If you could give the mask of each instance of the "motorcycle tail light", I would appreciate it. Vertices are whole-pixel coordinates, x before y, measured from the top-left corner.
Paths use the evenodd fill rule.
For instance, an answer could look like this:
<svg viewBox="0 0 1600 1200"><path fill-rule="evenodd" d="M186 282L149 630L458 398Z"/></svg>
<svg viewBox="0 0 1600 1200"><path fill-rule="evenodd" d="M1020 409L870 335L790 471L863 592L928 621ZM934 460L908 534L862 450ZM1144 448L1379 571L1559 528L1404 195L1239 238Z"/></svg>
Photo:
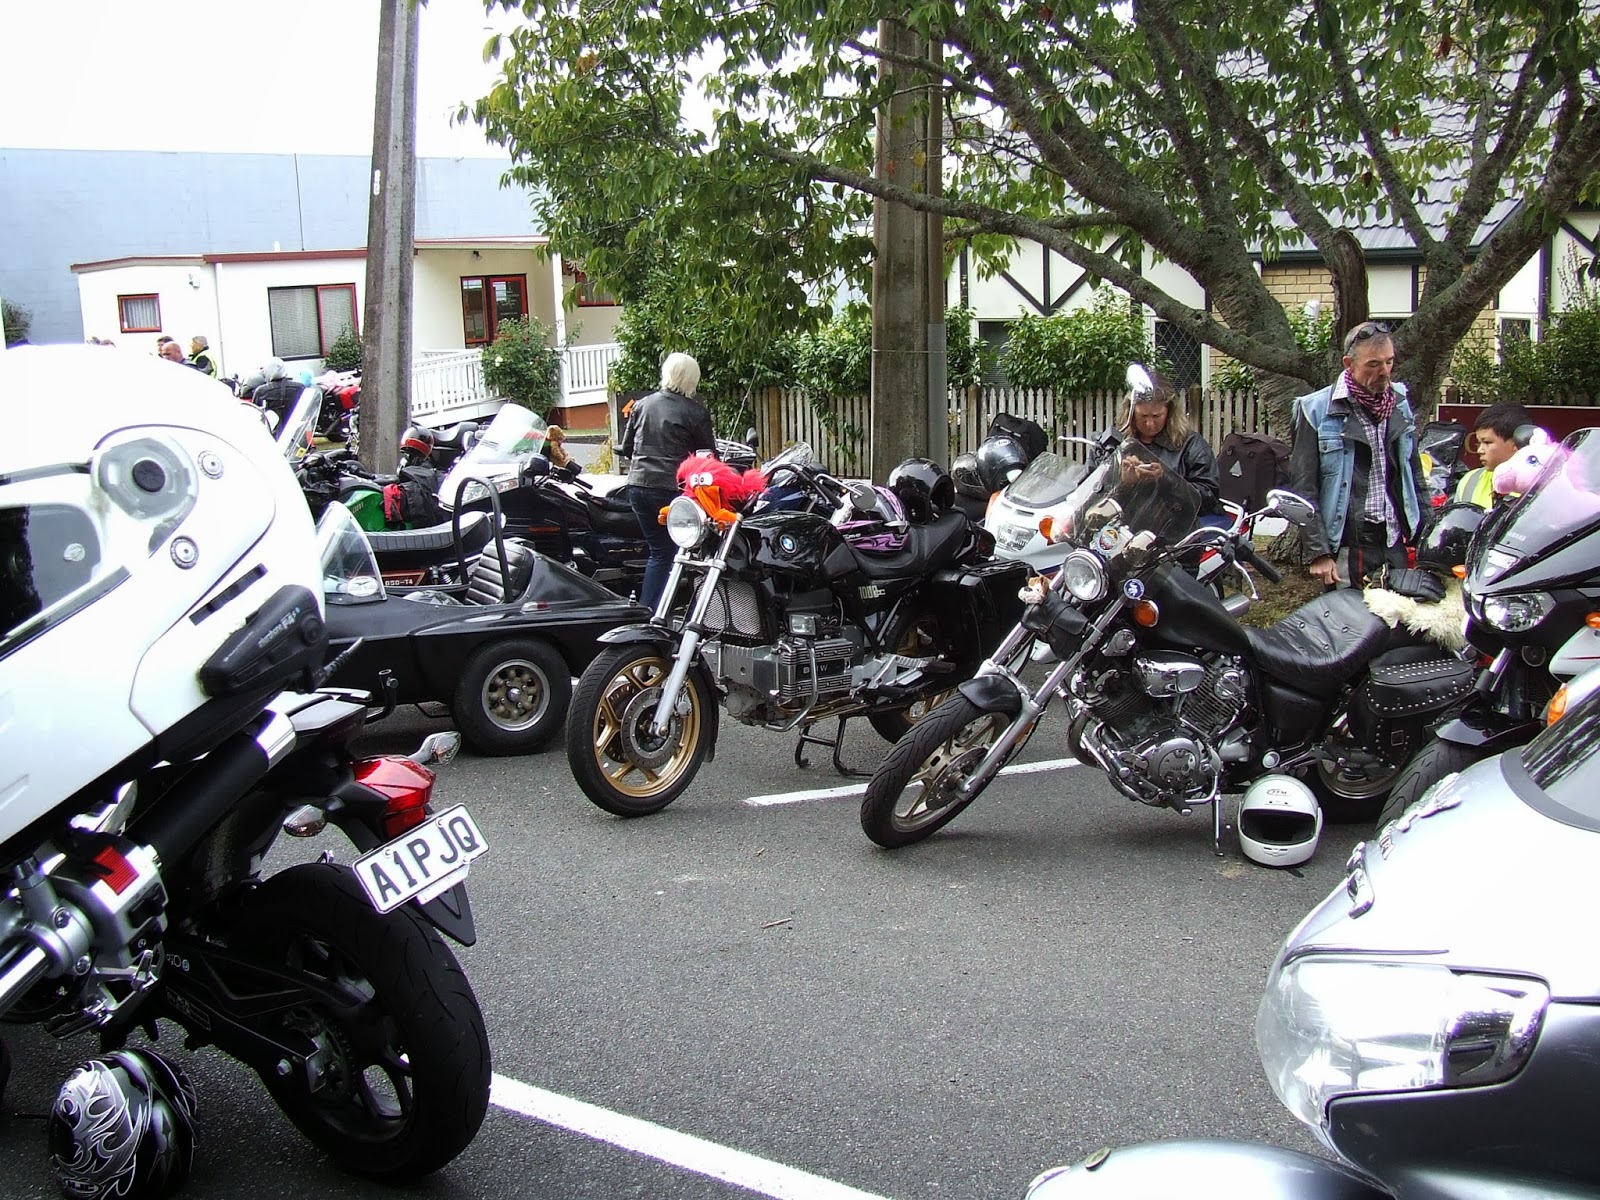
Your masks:
<svg viewBox="0 0 1600 1200"><path fill-rule="evenodd" d="M392 839L422 823L430 815L429 808L435 776L431 770L403 757L389 756L359 761L355 766L355 777L358 782L384 796L387 802L383 823L386 837Z"/></svg>

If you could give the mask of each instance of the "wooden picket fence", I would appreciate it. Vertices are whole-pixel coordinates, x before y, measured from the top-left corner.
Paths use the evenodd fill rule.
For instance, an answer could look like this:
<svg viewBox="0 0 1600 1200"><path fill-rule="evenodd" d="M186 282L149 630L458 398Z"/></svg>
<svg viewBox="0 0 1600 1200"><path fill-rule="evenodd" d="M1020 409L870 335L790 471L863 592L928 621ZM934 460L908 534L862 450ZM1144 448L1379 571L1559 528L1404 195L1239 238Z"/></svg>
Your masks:
<svg viewBox="0 0 1600 1200"><path fill-rule="evenodd" d="M961 453L976 450L995 415L1003 413L1034 420L1052 437L1063 435L1090 437L1105 429L1120 426L1125 415L1125 393L1114 391L1062 398L1049 389L982 387L950 393L948 462ZM870 399L864 396L832 400L816 406L802 390L771 389L755 399L755 423L763 447L777 448L805 440L835 474L865 476L870 462ZM1186 399L1192 422L1202 432L1215 450L1230 433L1263 431L1266 419L1254 394L1202 390L1191 387ZM1075 459L1083 451L1068 444L1061 448Z"/></svg>

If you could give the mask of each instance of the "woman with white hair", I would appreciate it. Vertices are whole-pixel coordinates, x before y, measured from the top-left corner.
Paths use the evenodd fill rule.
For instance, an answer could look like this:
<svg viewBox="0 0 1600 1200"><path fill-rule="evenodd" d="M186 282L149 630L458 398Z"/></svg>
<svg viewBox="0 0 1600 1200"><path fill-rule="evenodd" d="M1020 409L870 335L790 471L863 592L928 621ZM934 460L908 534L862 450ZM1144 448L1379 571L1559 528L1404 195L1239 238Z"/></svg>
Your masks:
<svg viewBox="0 0 1600 1200"><path fill-rule="evenodd" d="M701 373L696 360L685 352L670 353L662 365L659 390L634 402L618 452L631 461L628 474L630 500L649 551L639 601L654 611L669 575L675 548L659 518L660 511L678 494L677 469L684 459L697 452L714 453L715 439L709 411L696 396Z"/></svg>

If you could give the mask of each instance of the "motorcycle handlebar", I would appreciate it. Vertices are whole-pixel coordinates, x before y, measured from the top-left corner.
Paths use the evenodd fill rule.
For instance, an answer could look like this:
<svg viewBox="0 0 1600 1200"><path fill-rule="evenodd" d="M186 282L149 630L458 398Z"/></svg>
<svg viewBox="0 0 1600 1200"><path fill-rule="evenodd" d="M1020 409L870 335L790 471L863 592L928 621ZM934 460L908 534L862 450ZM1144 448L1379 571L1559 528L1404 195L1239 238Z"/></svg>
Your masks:
<svg viewBox="0 0 1600 1200"><path fill-rule="evenodd" d="M1271 582L1276 584L1282 582L1282 575L1271 562L1260 555L1249 541L1241 541L1237 548L1237 557L1248 565L1252 566Z"/></svg>

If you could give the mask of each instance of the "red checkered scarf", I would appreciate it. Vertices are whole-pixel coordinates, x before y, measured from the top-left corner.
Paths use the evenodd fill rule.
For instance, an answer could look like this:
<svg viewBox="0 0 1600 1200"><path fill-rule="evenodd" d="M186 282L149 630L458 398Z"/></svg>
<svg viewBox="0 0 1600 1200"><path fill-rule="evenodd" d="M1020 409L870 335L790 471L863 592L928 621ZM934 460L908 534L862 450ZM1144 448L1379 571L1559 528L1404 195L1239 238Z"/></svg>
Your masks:
<svg viewBox="0 0 1600 1200"><path fill-rule="evenodd" d="M1381 428L1395 408L1398 398L1391 384L1385 387L1383 391L1375 394L1364 389L1355 381L1350 372L1346 369L1344 380L1348 393L1370 416Z"/></svg>

